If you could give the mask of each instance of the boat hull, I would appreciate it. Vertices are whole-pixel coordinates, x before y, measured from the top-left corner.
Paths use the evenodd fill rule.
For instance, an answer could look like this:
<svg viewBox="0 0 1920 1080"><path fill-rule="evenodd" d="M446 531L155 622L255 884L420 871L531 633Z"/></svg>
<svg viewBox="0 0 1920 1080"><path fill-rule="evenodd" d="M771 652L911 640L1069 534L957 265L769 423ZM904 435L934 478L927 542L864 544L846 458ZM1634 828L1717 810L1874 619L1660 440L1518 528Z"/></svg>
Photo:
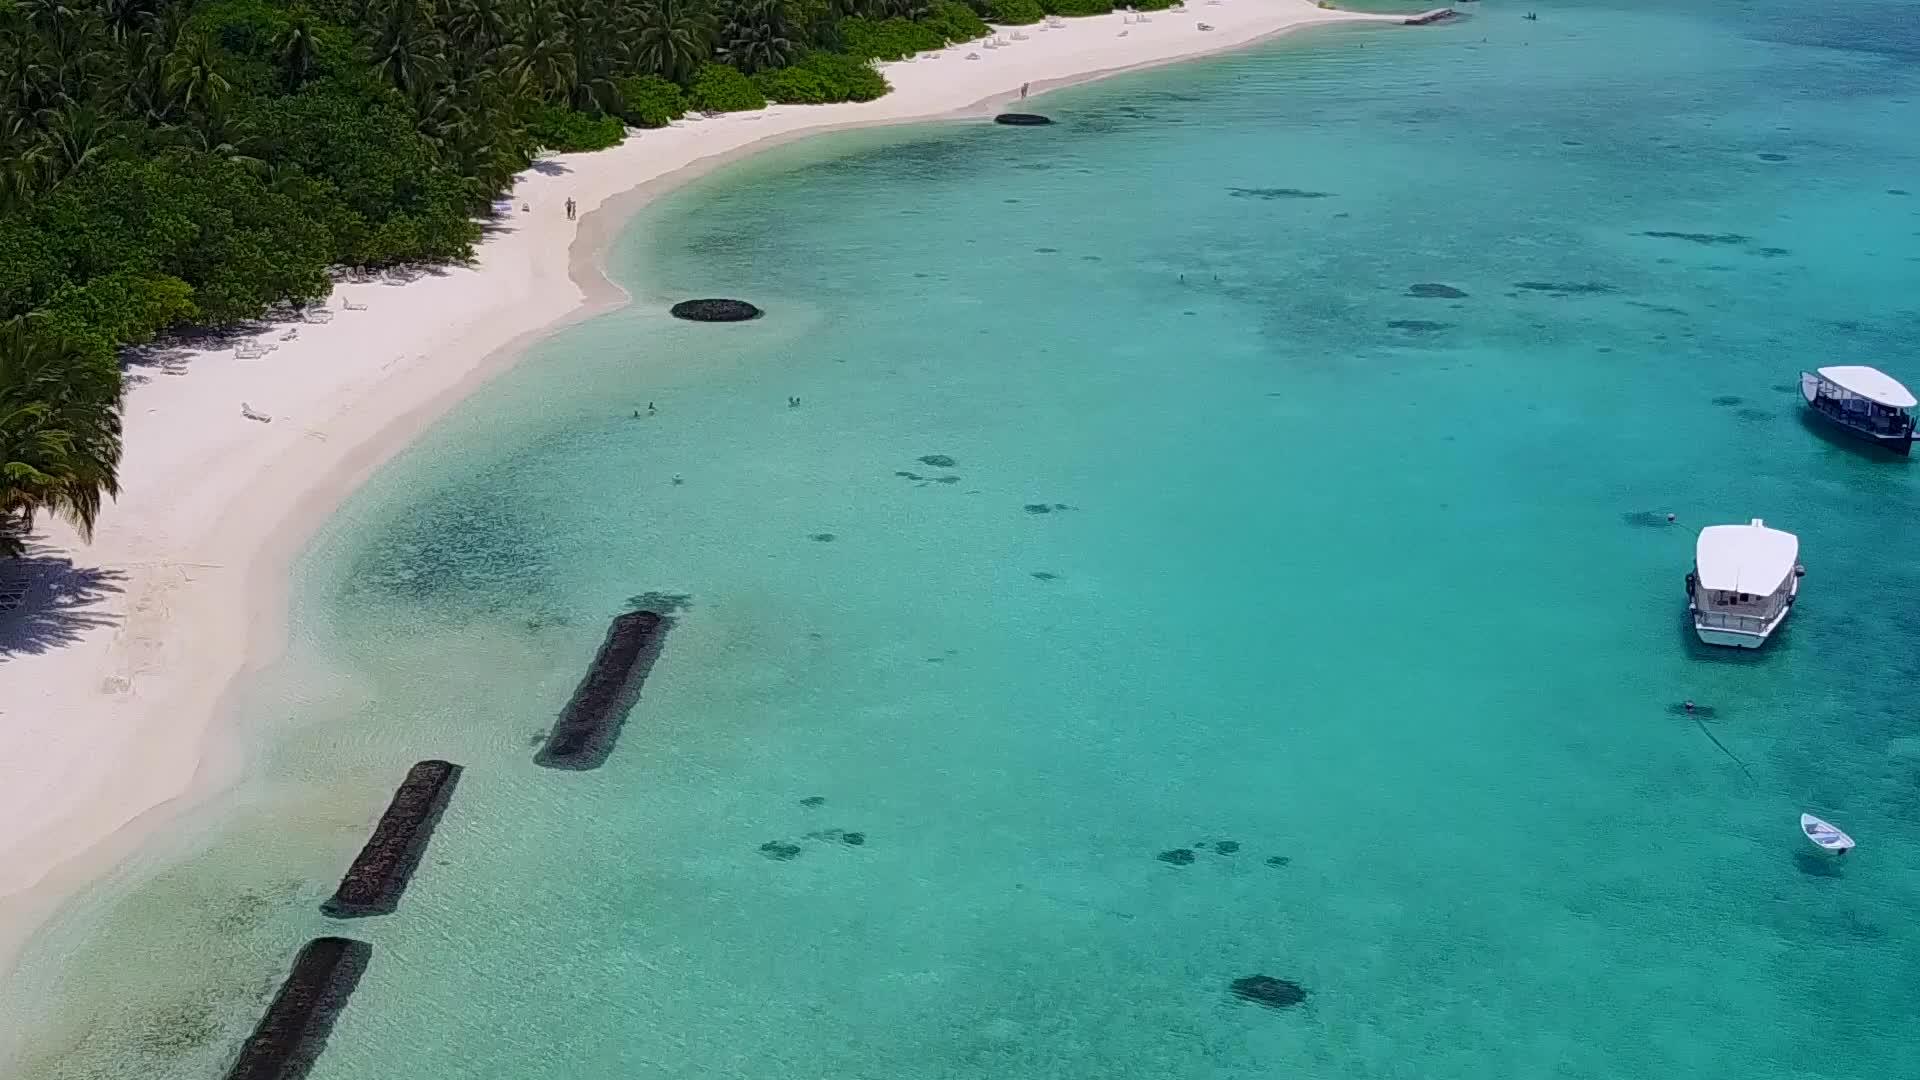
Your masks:
<svg viewBox="0 0 1920 1080"><path fill-rule="evenodd" d="M1755 649L1763 645L1771 635L1771 629L1761 633L1752 633L1702 626L1696 622L1696 631L1701 641L1707 644L1728 647Z"/></svg>
<svg viewBox="0 0 1920 1080"><path fill-rule="evenodd" d="M1877 432L1854 423L1818 406L1818 380L1809 373L1803 372L1801 382L1802 395L1809 412L1829 426L1857 439L1902 456L1910 456L1913 440L1912 429L1898 435Z"/></svg>

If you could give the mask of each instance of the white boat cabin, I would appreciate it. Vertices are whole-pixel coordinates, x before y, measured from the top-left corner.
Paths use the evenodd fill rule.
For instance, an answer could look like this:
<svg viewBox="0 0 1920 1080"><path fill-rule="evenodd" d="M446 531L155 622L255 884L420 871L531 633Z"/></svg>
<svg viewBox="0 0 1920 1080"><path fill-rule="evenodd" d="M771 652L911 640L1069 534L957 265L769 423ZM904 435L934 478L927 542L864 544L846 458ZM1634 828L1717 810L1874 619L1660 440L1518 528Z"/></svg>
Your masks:
<svg viewBox="0 0 1920 1080"><path fill-rule="evenodd" d="M1687 579L1691 614L1700 639L1709 644L1756 648L1765 642L1788 615L1796 597L1799 580L1797 536L1767 526L1757 517L1747 525L1721 525L1704 528L1697 539L1695 568Z"/></svg>

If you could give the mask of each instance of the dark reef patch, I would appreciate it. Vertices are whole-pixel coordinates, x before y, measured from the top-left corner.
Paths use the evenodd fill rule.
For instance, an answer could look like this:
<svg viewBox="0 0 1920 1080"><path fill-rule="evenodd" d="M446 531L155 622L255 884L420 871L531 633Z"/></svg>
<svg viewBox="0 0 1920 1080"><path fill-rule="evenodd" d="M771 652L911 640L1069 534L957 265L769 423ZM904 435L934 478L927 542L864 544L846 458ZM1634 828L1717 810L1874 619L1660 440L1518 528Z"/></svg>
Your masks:
<svg viewBox="0 0 1920 1080"><path fill-rule="evenodd" d="M1025 504L1023 508L1027 513L1036 515L1053 513L1053 508L1051 505L1042 503Z"/></svg>
<svg viewBox="0 0 1920 1080"><path fill-rule="evenodd" d="M1053 247L1041 246L1034 249L1035 253L1058 253L1059 249Z"/></svg>
<svg viewBox="0 0 1920 1080"><path fill-rule="evenodd" d="M1470 295L1464 290L1442 283L1416 283L1409 286L1406 295L1417 298L1434 298L1457 299L1466 298Z"/></svg>
<svg viewBox="0 0 1920 1080"><path fill-rule="evenodd" d="M1264 861L1267 866L1275 868L1284 868L1290 865L1291 860L1290 857L1279 855L1270 856Z"/></svg>
<svg viewBox="0 0 1920 1080"><path fill-rule="evenodd" d="M1230 991L1234 997L1272 1009L1285 1009L1304 1003L1309 993L1297 983L1264 975L1251 975L1234 980L1230 985Z"/></svg>
<svg viewBox="0 0 1920 1080"><path fill-rule="evenodd" d="M797 857L802 852L798 845L781 841L768 841L760 846L758 850L766 858L777 861L789 861Z"/></svg>
<svg viewBox="0 0 1920 1080"><path fill-rule="evenodd" d="M1763 258L1775 258L1788 256L1792 254L1790 249L1769 246L1756 249L1754 254Z"/></svg>
<svg viewBox="0 0 1920 1080"><path fill-rule="evenodd" d="M799 805L809 808L815 808L824 805L827 800L822 796L815 795L802 798L799 801Z"/></svg>
<svg viewBox="0 0 1920 1080"><path fill-rule="evenodd" d="M1770 162L1784 162L1789 160L1788 155L1782 154L1775 152L1761 152L1756 155L1760 160Z"/></svg>
<svg viewBox="0 0 1920 1080"><path fill-rule="evenodd" d="M675 304L669 310L674 317L690 321L713 322L735 322L753 320L764 314L763 310L748 302L735 299L708 298L682 301Z"/></svg>
<svg viewBox="0 0 1920 1080"><path fill-rule="evenodd" d="M1776 414L1767 410L1749 407L1740 409L1736 412L1736 416L1741 419L1752 422L1758 422L1773 419Z"/></svg>
<svg viewBox="0 0 1920 1080"><path fill-rule="evenodd" d="M1682 240L1704 246L1730 246L1747 244L1752 238L1748 236L1735 233L1703 233L1663 230L1643 231L1640 235L1651 238Z"/></svg>
<svg viewBox="0 0 1920 1080"><path fill-rule="evenodd" d="M1030 576L1037 580L1044 581L1050 581L1057 580L1059 575L1046 571L1033 571Z"/></svg>
<svg viewBox="0 0 1920 1080"><path fill-rule="evenodd" d="M854 831L844 833L840 838L841 842L850 846L863 846L866 841L866 834L863 832Z"/></svg>
<svg viewBox="0 0 1920 1080"><path fill-rule="evenodd" d="M1565 282L1526 281L1517 283L1515 287L1522 290L1566 297L1570 296L1611 294L1617 291L1613 285L1597 282Z"/></svg>
<svg viewBox="0 0 1920 1080"><path fill-rule="evenodd" d="M1426 334L1440 332L1451 328L1452 324L1430 320L1418 319L1389 320L1386 325L1390 328L1414 334Z"/></svg>
<svg viewBox="0 0 1920 1080"><path fill-rule="evenodd" d="M1726 407L1738 406L1744 403L1744 398L1737 395L1721 395L1713 398L1712 402L1715 406Z"/></svg>
<svg viewBox="0 0 1920 1080"><path fill-rule="evenodd" d="M1240 842L1229 840L1224 840L1216 842L1213 846L1213 849L1216 853L1224 855L1230 855L1239 851L1241 847Z"/></svg>
<svg viewBox="0 0 1920 1080"><path fill-rule="evenodd" d="M809 534L809 539L816 542L827 543L834 542L837 538L836 534L828 532Z"/></svg>
<svg viewBox="0 0 1920 1080"><path fill-rule="evenodd" d="M1248 188L1235 187L1227 189L1232 197L1251 198L1266 200L1293 199L1321 199L1335 196L1332 192L1318 191L1288 187L1276 187Z"/></svg>
<svg viewBox="0 0 1920 1080"><path fill-rule="evenodd" d="M1887 194L1895 196L1906 196L1911 195L1909 191L1905 189L1894 188L1885 189Z"/></svg>
<svg viewBox="0 0 1920 1080"><path fill-rule="evenodd" d="M1051 118L1038 114L1010 112L998 114L994 117L994 123L1011 126L1042 126L1052 124Z"/></svg>
<svg viewBox="0 0 1920 1080"><path fill-rule="evenodd" d="M1684 317L1690 314L1682 308L1635 300L1626 300L1628 305L1656 313Z"/></svg>
<svg viewBox="0 0 1920 1080"><path fill-rule="evenodd" d="M1673 524L1664 513L1645 511L1623 512L1621 516L1624 523L1632 527L1645 528L1667 527Z"/></svg>
<svg viewBox="0 0 1920 1080"><path fill-rule="evenodd" d="M628 607L658 612L663 615L670 615L692 608L693 595L650 591L632 596L628 601Z"/></svg>
<svg viewBox="0 0 1920 1080"><path fill-rule="evenodd" d="M942 454L930 454L922 456L917 459L921 463L933 467L946 469L956 467L957 461L950 456Z"/></svg>
<svg viewBox="0 0 1920 1080"><path fill-rule="evenodd" d="M1160 861L1177 866L1185 866L1190 865L1194 862L1196 857L1193 850L1186 848L1177 848L1160 852L1156 857Z"/></svg>

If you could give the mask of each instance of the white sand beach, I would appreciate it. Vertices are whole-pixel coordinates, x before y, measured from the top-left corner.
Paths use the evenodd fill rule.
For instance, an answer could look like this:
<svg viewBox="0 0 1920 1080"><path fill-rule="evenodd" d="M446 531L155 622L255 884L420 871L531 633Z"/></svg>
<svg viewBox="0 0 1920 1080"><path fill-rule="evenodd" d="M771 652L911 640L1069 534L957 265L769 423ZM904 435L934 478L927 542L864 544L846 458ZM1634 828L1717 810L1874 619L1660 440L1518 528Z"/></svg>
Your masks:
<svg viewBox="0 0 1920 1080"><path fill-rule="evenodd" d="M428 273L408 282L343 283L329 302L330 322L271 326L250 340L277 347L251 360L225 348L181 352L160 366L138 369L126 400L122 494L104 512L91 545L47 522L26 565L28 590L22 610L0 616L0 967L67 896L99 876L184 810L220 790L244 764L244 732L228 731L223 697L239 675L273 658L283 645L288 562L317 526L374 469L558 322L603 311L625 299L598 271L601 246L641 204L700 172L771 142L839 128L989 111L1028 83L1035 89L1242 46L1290 29L1356 19L1398 24L1402 18L1321 10L1304 0L1220 0L1134 23L1119 14L1021 30L1026 39L989 50L963 46L884 68L896 90L876 103L780 107L639 133L611 151L555 158L523 176L512 196L514 212L484 240L472 265ZM562 206L571 197L581 220L568 221Z"/></svg>

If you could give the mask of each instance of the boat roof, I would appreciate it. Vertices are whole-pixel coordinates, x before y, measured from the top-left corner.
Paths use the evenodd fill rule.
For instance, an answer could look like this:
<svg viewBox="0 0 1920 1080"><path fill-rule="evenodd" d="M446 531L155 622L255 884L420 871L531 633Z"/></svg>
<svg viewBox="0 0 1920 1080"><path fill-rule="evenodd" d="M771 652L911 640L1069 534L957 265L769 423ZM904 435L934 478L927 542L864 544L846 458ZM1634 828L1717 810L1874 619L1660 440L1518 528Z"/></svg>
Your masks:
<svg viewBox="0 0 1920 1080"><path fill-rule="evenodd" d="M1889 407L1902 409L1915 407L1918 402L1913 394L1897 380L1874 368L1866 366L1836 366L1819 368L1818 373L1822 378L1851 393Z"/></svg>
<svg viewBox="0 0 1920 1080"><path fill-rule="evenodd" d="M1794 534L1766 527L1759 518L1749 524L1708 526L1700 531L1696 549L1696 568L1699 584L1706 589L1764 595L1771 594L1795 567L1798 551L1798 539Z"/></svg>

